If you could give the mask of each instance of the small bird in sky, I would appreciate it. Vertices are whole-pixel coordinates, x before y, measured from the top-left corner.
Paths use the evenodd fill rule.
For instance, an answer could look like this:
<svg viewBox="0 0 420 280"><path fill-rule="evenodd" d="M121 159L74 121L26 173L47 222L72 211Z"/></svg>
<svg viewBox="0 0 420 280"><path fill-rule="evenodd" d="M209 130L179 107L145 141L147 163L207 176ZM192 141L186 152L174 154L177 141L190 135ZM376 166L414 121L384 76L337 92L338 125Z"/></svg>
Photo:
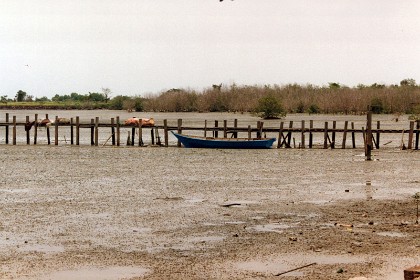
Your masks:
<svg viewBox="0 0 420 280"><path fill-rule="evenodd" d="M24 66L29 67L29 65L27 64Z"/></svg>

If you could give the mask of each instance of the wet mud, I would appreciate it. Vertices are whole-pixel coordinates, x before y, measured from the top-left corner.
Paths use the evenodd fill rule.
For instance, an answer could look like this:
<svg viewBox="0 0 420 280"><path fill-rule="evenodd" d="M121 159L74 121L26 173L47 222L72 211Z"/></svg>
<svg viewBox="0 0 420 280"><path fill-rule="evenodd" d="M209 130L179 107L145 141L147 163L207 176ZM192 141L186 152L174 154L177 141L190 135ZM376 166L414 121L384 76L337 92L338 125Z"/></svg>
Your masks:
<svg viewBox="0 0 420 280"><path fill-rule="evenodd" d="M420 190L420 154L416 151L402 151L394 147L374 150L374 161L365 162L362 149L330 150L273 149L269 150L218 150L139 147L100 147L0 145L0 279L348 279L359 277L370 279L402 279L404 269L420 263L420 228L416 223L416 205L412 196Z"/></svg>

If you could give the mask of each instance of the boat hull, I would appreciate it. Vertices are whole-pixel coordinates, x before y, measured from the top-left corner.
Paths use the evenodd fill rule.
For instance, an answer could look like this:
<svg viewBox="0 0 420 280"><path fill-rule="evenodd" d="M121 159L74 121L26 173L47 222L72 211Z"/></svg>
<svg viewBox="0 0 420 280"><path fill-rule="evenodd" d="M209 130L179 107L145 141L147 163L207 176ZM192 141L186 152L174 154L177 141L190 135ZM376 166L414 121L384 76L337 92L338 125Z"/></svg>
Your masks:
<svg viewBox="0 0 420 280"><path fill-rule="evenodd" d="M272 146L276 139L277 138L259 139L238 139L234 138L228 139L220 139L216 138L208 139L196 137L191 137L173 132L171 131L178 140L182 143L184 147L189 148L202 148L225 149L268 149Z"/></svg>

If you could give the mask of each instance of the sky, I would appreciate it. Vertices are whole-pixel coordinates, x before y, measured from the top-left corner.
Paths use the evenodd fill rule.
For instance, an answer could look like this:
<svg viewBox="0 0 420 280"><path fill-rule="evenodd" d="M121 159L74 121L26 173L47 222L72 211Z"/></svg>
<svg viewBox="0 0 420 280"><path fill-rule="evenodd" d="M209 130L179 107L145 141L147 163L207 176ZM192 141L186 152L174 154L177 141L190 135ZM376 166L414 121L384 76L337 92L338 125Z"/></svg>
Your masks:
<svg viewBox="0 0 420 280"><path fill-rule="evenodd" d="M205 89L215 84L261 85L270 84L284 85L290 83L324 85L334 82L349 86L378 83L397 84L403 79L412 78L420 83L420 0L235 0L107 0L0 0L0 96L7 95L12 98L20 89L36 97L76 93L101 92L103 88L109 88L113 95L139 95L146 96L174 88Z"/></svg>

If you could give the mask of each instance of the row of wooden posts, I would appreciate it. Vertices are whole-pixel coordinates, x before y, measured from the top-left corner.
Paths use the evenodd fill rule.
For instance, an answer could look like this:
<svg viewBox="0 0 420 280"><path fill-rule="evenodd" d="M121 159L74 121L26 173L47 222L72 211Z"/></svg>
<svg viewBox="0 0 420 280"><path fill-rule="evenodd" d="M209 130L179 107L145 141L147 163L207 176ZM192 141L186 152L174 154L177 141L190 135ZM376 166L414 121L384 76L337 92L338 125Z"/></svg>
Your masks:
<svg viewBox="0 0 420 280"><path fill-rule="evenodd" d="M229 127L226 120L223 121L223 126L219 126L219 120L214 120L214 126L210 127L207 121L204 121L204 127L186 127L182 125L182 119L177 119L177 126L169 127L166 118L163 122L163 126L147 127L151 130L151 145L169 146L168 139L168 133L171 129L180 133L185 130L196 131L203 131L205 137L219 137L219 132L224 134L220 137L226 138L230 137L237 138L239 132L248 133L248 138L252 138L252 134L255 133L257 138L261 138L265 133L278 133L277 144L277 148L307 148L313 148L314 133L319 133L323 134L323 149L336 148L336 133L343 133L341 148L346 149L347 134L351 135L352 148L356 148L356 133L362 134L366 149L380 148L380 137L381 133L401 133L408 132L408 136L407 149L419 149L420 121L410 121L410 125L408 130L383 130L380 126L380 121L376 121L376 129L372 129L372 114L368 112L367 119L367 124L366 128L356 129L353 122L344 121L344 129L337 128L336 121L332 121L332 127L329 126L330 122L325 122L323 128L314 128L314 124L312 120L309 121L309 127L306 127L306 123L302 119L300 128L293 127L294 121L289 121L287 128L283 120L278 128L265 128L263 121L257 121L257 128L247 127L238 127L238 122L236 118L233 123L233 127ZM148 129L141 126L141 119L138 126L128 126L120 123L120 119L117 115L116 119L112 117L110 123L99 123L99 117L91 119L90 123L81 123L79 117L69 119L70 123L66 124L59 123L59 117L55 117L55 121L52 126L54 127L54 144L58 146L59 138L59 127L70 127L70 145L80 145L80 128L86 128L90 129L90 144L94 146L99 146L99 127L107 127L111 129L109 137L103 145L107 144L110 139L112 145L121 146L121 128L131 128L131 134L128 130L127 145L135 146L136 129L138 133L137 140L138 146L143 146L143 129ZM24 126L30 122L29 116L26 116L26 122L22 123L18 123L14 115L10 123L9 113L6 113L6 121L1 123L0 126L5 127L5 144L9 144L9 127L12 126L12 144L16 146L16 132L18 126ZM36 145L38 136L37 121L34 125L33 144ZM50 134L50 127L46 127L47 139L47 143L51 145ZM300 142L296 146L296 140L292 135L293 132L300 134ZM26 131L26 143L30 145L30 130ZM164 130L163 144L159 133L159 129ZM306 146L306 137L308 134L308 146ZM35 114L35 120L38 120L38 114ZM181 146L179 140L177 146Z"/></svg>

